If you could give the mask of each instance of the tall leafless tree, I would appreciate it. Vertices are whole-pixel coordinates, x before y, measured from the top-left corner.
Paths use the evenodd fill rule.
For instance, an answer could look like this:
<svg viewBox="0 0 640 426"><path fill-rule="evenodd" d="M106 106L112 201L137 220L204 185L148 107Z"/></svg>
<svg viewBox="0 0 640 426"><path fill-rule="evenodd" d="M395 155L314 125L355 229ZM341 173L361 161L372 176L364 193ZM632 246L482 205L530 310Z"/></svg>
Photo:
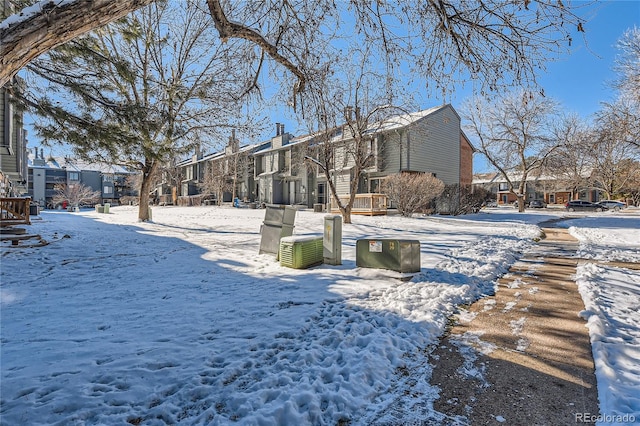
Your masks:
<svg viewBox="0 0 640 426"><path fill-rule="evenodd" d="M598 116L596 122L596 127L589 152L594 168L592 179L593 189L604 192L608 200L614 196L622 194L624 188L628 187L629 182L635 182L640 172L638 160L640 160L640 153L634 145L628 143L625 137L626 133L620 129L621 124L613 121L610 114L605 113Z"/></svg>
<svg viewBox="0 0 640 426"><path fill-rule="evenodd" d="M232 189L232 184L230 181L228 172L225 169L225 165L223 161L208 161L205 166L205 171L203 181L200 185L200 187L204 194L210 195L214 195L216 198L217 205L221 205L223 198L225 192L230 192Z"/></svg>
<svg viewBox="0 0 640 426"><path fill-rule="evenodd" d="M635 27L626 31L622 36L618 42L617 47L620 53L616 59L614 69L618 74L618 78L615 84L623 96L630 96L636 103L640 103L640 28Z"/></svg>
<svg viewBox="0 0 640 426"><path fill-rule="evenodd" d="M591 186L590 179L594 169L591 151L593 136L593 129L582 119L575 114L566 114L559 119L553 129L553 138L558 142L558 147L548 158L540 172L543 181L546 186L543 190L556 191L564 191L568 189L574 194L583 189Z"/></svg>
<svg viewBox="0 0 640 426"><path fill-rule="evenodd" d="M508 94L494 101L476 98L467 100L463 107L463 115L467 122L466 128L477 140L476 148L505 179L511 193L517 197L520 212L524 211L524 198L526 186L532 172L539 171L547 159L559 146L559 142L554 138L552 130L558 106L555 101L527 91L517 91Z"/></svg>
<svg viewBox="0 0 640 426"><path fill-rule="evenodd" d="M362 179L367 169L375 165L376 158L384 148L377 135L384 124L384 119L401 111L400 107L393 106L394 96L385 90L386 75L371 71L371 58L368 51L356 49L349 52L349 56L359 58L357 65L349 69L347 74L336 75L328 69L323 73L316 74L313 79L309 79L310 92L315 97L307 96L307 106L311 113L307 115L309 129L320 129L314 140L315 154L314 161L326 179L333 202L340 210L344 223L351 223L351 214ZM343 192L339 191L338 186L342 186Z"/></svg>

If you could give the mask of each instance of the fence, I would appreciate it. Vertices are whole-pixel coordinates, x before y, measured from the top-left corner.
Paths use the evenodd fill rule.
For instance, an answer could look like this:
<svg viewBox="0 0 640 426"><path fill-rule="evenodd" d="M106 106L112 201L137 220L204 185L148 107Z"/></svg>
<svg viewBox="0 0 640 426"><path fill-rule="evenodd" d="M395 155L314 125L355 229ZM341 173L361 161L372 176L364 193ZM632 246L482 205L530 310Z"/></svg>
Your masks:
<svg viewBox="0 0 640 426"><path fill-rule="evenodd" d="M0 198L0 226L7 226L19 224L30 224L30 204L31 198L16 197L14 198Z"/></svg>
<svg viewBox="0 0 640 426"><path fill-rule="evenodd" d="M387 215L387 195L376 193L366 193L364 194L356 194L355 197L351 212L352 214L369 215L371 216L376 215ZM339 209L334 197L331 197L331 213L339 213ZM343 195L339 197L342 204L346 205L349 199L349 195Z"/></svg>

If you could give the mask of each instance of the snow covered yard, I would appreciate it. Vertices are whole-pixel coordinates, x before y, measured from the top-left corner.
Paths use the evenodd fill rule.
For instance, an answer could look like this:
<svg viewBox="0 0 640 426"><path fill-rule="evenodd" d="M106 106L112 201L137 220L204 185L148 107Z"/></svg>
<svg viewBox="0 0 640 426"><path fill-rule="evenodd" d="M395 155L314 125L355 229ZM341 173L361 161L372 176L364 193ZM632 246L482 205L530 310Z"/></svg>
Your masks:
<svg viewBox="0 0 640 426"><path fill-rule="evenodd" d="M430 373L426 350L437 341L456 305L470 302L494 290L494 282L540 235L536 224L563 214L548 210L523 214L501 209L458 218L353 217L354 225L343 225L343 265L297 270L281 267L271 255L258 255L263 210L210 207L154 207L152 223L138 223L136 207L116 207L111 214L46 212L29 229L53 243L39 248L3 248L0 268L1 418L3 424L226 424L236 420L243 424L366 424L401 395L410 394L429 409L439 390L428 384ZM606 349L594 349L600 380L610 380L601 393L602 413L634 413L640 418L640 403L632 390L638 388L640 272L617 268L602 274L592 269L608 267L585 265L580 279L594 347L609 339ZM640 261L640 214L593 215L570 222L572 232L582 240L582 257ZM421 240L421 272L406 283L394 272L355 267L355 241L369 236ZM294 235L322 235L324 215L298 211ZM411 412L407 421L424 419L424 413ZM417 384L408 379L417 372L426 380ZM606 299L595 292L608 290ZM615 320L616 327L604 326Z"/></svg>

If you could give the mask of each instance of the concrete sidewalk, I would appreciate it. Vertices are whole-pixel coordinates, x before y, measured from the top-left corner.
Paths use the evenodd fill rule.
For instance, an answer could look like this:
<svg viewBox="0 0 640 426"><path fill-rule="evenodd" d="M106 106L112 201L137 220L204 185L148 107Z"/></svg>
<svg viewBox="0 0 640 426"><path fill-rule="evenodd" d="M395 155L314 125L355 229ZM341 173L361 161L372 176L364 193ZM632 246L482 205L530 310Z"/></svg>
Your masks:
<svg viewBox="0 0 640 426"><path fill-rule="evenodd" d="M431 384L441 387L440 399L433 404L436 410L447 415L450 424L491 425L562 425L575 424L583 412L596 416L599 412L594 366L586 323L578 314L585 308L573 278L576 271L578 242L565 229L543 228L546 237L510 269L509 273L499 280L496 295L479 300L457 317L457 321L431 355L434 367Z"/></svg>

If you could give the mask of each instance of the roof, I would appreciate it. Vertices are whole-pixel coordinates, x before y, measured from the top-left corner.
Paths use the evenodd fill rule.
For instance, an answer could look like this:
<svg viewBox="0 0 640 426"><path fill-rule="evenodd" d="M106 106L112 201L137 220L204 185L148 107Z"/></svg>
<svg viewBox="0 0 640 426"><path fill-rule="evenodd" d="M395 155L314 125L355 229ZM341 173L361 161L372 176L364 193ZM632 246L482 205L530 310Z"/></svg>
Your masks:
<svg viewBox="0 0 640 426"><path fill-rule="evenodd" d="M68 157L49 157L46 159L36 159L33 153L30 153L28 157L28 167L46 169L65 169L68 171L74 171L78 172L87 171L93 171L108 174L134 174L138 171L133 171L122 166L118 165L114 165L102 162L88 162ZM44 163L42 164L36 164L36 160Z"/></svg>
<svg viewBox="0 0 640 426"><path fill-rule="evenodd" d="M443 105L420 111L411 113L407 113L393 116L383 120L371 123L367 127L364 134L375 134L404 128L426 117L446 108L452 108L450 104ZM307 142L325 133L320 131L315 133L293 137L289 142L281 147L275 148L267 147L254 153L260 154L287 148L302 143ZM351 137L345 138L342 131L344 124L330 130L335 132L330 142L337 142Z"/></svg>
<svg viewBox="0 0 640 426"><path fill-rule="evenodd" d="M418 121L443 109L451 106L448 104L443 105L412 113L403 114L391 117L381 121L370 124L365 133L375 133L389 131L405 127Z"/></svg>

